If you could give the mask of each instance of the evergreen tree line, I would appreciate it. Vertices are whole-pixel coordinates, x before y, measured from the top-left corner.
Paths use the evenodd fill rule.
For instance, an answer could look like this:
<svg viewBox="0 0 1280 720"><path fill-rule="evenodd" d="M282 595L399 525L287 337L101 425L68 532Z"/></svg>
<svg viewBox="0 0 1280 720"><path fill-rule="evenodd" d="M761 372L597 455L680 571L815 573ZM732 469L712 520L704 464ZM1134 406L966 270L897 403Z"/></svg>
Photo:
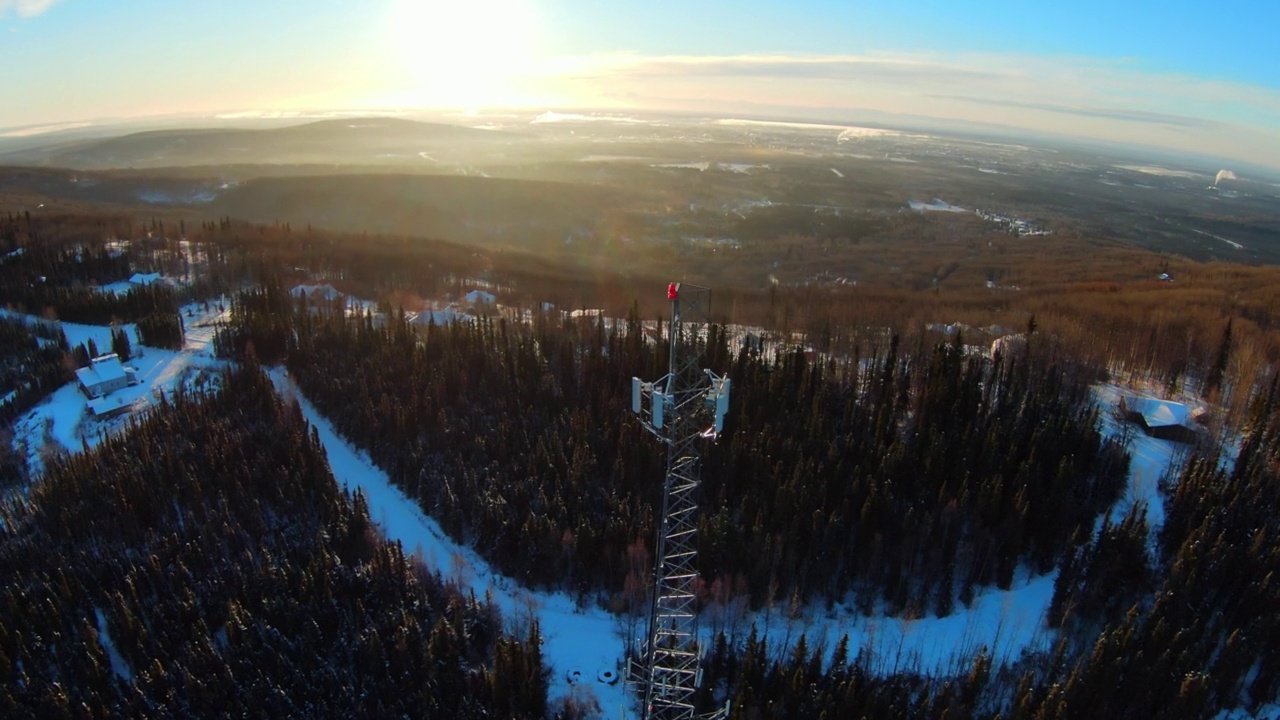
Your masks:
<svg viewBox="0 0 1280 720"><path fill-rule="evenodd" d="M845 718L883 718L887 720L988 717L993 685L992 660L985 651L975 655L965 675L939 680L904 672L883 678L869 673L864 657L849 648L848 636L842 637L831 650L821 644L810 646L804 634L790 648L775 649L753 627L749 638L737 648L719 632L702 665L704 680L696 700L703 708L712 709L730 702L730 720L752 720L806 718L833 720Z"/></svg>
<svg viewBox="0 0 1280 720"><path fill-rule="evenodd" d="M1195 455L1181 472L1166 503L1166 517L1159 533L1154 568L1144 567L1136 546L1146 548L1145 525L1139 512L1131 513L1111 539L1105 529L1087 550L1091 561L1079 562L1076 555L1066 556L1052 606L1065 626L1076 628L1089 620L1090 597L1115 594L1111 615L1091 647L1082 647L1079 660L1064 672L1065 680L1054 684L1026 681L1038 691L1029 694L1010 718L1138 717L1209 718L1223 708L1241 707L1253 713L1280 693L1280 650L1274 641L1280 634L1280 549L1274 539L1280 536L1280 455L1280 375L1253 397L1241 444L1234 460L1216 455ZM1072 636L1093 637L1077 630Z"/></svg>
<svg viewBox="0 0 1280 720"><path fill-rule="evenodd" d="M42 246L100 242L105 237L127 237L132 224L127 214L83 211L67 212L45 210L33 215L28 209L17 213L10 211L0 216L0 254L6 254L18 249L31 250Z"/></svg>
<svg viewBox="0 0 1280 720"><path fill-rule="evenodd" d="M52 323L30 322L23 318L0 316L0 494L27 481L26 459L21 449L14 447L11 427L15 420L72 377L72 370L66 359L67 342L64 334Z"/></svg>
<svg viewBox="0 0 1280 720"><path fill-rule="evenodd" d="M0 297L11 307L19 311L44 316L48 310L59 320L84 324L107 325L117 322L135 322L151 316L177 313L178 303L176 293L170 288L156 284L136 287L123 294L97 292L88 289L42 283L24 284L20 281L14 282L9 274L0 274Z"/></svg>
<svg viewBox="0 0 1280 720"><path fill-rule="evenodd" d="M746 349L731 354L726 336L713 326L704 364L733 378L734 394L724 438L705 456L700 548L706 602L745 592L757 606L790 596L836 598L854 590L868 611L882 597L893 611L948 613L979 584L1009 585L1019 562L1049 572L1074 534L1114 500L1124 481L1128 461L1119 447L1100 438L1085 389L1064 368L1030 354L1020 361L965 359L960 344L916 348L910 361L893 342L866 373L810 362L798 351L772 362ZM637 541L648 552L663 473L661 453L626 410L630 377L658 378L666 369L665 345L649 343L638 317L615 329L538 314L529 325L489 319L429 328L422 339L406 325L301 308L270 286L235 300L232 325L218 333L218 349L234 354L250 346L263 361L282 358L306 395L454 537L472 545L498 568L530 584L609 594L633 607L643 603L617 596L626 588L643 588L647 563L633 560Z"/></svg>
<svg viewBox="0 0 1280 720"><path fill-rule="evenodd" d="M70 379L71 373L65 360L67 341L61 331L57 329L55 338L37 336L36 331L48 336L52 327L41 330L21 318L0 317L0 400L0 426L7 426L20 415L35 405L41 399Z"/></svg>
<svg viewBox="0 0 1280 720"><path fill-rule="evenodd" d="M1210 455L1195 456L1176 477L1166 504L1166 520L1152 541L1143 506L1134 506L1118 523L1105 520L1097 532L1080 531L1063 555L1048 620L1061 630L1053 651L996 670L981 652L965 677L923 678L904 674L872 679L842 638L831 655L801 639L793 647L771 651L756 633L737 646L720 634L706 656L702 702L706 708L733 699L732 718L936 718L967 717L1012 720L1066 720L1076 718L1160 718L1198 720L1219 716L1223 710L1236 709L1256 715L1280 693L1280 653L1273 639L1280 634L1280 584L1280 552L1273 541L1280 529L1274 509L1280 501L1280 380L1275 380L1253 398L1245 435L1234 460Z"/></svg>
<svg viewBox="0 0 1280 720"><path fill-rule="evenodd" d="M184 343L185 331L184 324L179 313L175 311L157 312L142 316L136 320L136 327L141 343L148 346L176 350L181 349Z"/></svg>
<svg viewBox="0 0 1280 720"><path fill-rule="evenodd" d="M7 257L3 265L3 277L9 284L42 284L58 287L87 287L93 283L106 284L126 279L131 275L130 258L126 253L108 249L102 241L91 244L67 243L33 243L26 245L20 255Z"/></svg>
<svg viewBox="0 0 1280 720"><path fill-rule="evenodd" d="M545 717L546 686L536 622L521 638L504 636L498 610L461 594L376 535L364 497L341 493L329 472L322 448L295 405L285 406L261 371L255 367L222 377L221 390L213 397L178 394L91 451L53 462L25 497L10 497L0 512L0 688L0 716L8 718L135 717Z"/></svg>
<svg viewBox="0 0 1280 720"><path fill-rule="evenodd" d="M129 276L132 261L127 253L109 249L100 241L93 244L69 244L41 243L27 246L21 255L7 259L0 267L0 299L11 307L40 316L49 315L70 322L105 325L121 322L136 322L140 341L145 345L178 350L183 345L183 326L178 311L178 294L173 288L157 284L135 287L122 294L97 292L90 287L89 282L112 282ZM124 342L114 341L113 347L127 343L127 338ZM90 358L98 353L86 349Z"/></svg>

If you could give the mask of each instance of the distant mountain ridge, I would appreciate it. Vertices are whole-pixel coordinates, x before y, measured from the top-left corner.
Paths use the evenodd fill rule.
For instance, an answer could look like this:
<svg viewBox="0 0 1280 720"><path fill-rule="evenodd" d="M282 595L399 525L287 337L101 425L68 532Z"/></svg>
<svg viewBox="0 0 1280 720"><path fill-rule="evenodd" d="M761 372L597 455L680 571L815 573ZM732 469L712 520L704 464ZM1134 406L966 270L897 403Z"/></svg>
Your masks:
<svg viewBox="0 0 1280 720"><path fill-rule="evenodd" d="M195 165L320 163L325 164L402 164L407 161L428 162L425 153L462 146L473 149L490 145L500 146L526 139L515 133L387 117L364 117L322 120L287 127L264 129L220 128L157 130L137 132L115 137L56 142L0 153L0 165L9 164L90 169L174 167Z"/></svg>

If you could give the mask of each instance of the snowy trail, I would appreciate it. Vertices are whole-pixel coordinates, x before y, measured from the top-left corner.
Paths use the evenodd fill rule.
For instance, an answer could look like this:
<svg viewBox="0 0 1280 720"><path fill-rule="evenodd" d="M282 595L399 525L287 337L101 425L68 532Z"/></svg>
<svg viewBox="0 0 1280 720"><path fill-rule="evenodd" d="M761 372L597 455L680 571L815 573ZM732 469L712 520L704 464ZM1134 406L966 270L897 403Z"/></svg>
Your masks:
<svg viewBox="0 0 1280 720"><path fill-rule="evenodd" d="M1131 460L1129 479L1124 496L1112 507L1109 517L1112 524L1119 524L1131 507L1141 504L1146 506L1148 523L1153 539L1165 520L1164 499L1159 490L1159 480L1174 466L1179 450L1178 444L1147 435L1140 430L1129 428L1129 443L1126 448ZM1117 418L1111 409L1116 407L1122 393L1121 389L1113 383L1093 386L1094 403L1103 410L1100 414L1100 430L1104 436L1119 439L1125 435L1124 421Z"/></svg>
<svg viewBox="0 0 1280 720"><path fill-rule="evenodd" d="M474 551L451 540L435 520L425 515L414 501L405 496L371 460L340 437L329 421L303 396L282 368L270 370L271 379L284 398L297 400L306 418L316 429L325 448L334 477L345 487L364 492L372 517L387 539L399 541L407 554L418 555L427 566L439 570L443 576L474 592L478 598L490 597L508 619L519 623L532 615L538 619L542 630L544 659L551 671L549 699L554 700L571 692L568 675L573 670L581 670L587 680L578 686L577 692L594 694L606 716L614 717L627 706L623 684L610 685L595 681L600 671L611 670L620 676L623 647L616 618L597 608L578 609L572 599L563 593L534 592L521 588L516 581L492 570Z"/></svg>

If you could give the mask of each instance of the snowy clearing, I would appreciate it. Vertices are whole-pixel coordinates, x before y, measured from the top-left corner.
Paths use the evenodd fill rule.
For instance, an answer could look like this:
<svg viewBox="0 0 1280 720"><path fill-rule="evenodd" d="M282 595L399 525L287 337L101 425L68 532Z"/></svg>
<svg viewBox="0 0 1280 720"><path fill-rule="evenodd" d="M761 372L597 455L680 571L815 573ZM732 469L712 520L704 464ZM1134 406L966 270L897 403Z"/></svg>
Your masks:
<svg viewBox="0 0 1280 720"><path fill-rule="evenodd" d="M969 211L962 207L956 206L935 198L932 202L925 202L914 200L909 200L908 203L911 209L918 212L944 212L963 213Z"/></svg>
<svg viewBox="0 0 1280 720"><path fill-rule="evenodd" d="M1122 497L1112 508L1108 516L1112 524L1118 524L1133 506L1146 505L1147 521L1153 539L1165 520L1164 499L1159 489L1160 481L1175 465L1186 446L1147 435L1140 429L1117 416L1116 409L1123 390L1120 386L1109 383L1092 387L1093 398L1100 410L1100 429L1104 436L1119 439L1128 436L1127 450L1131 461L1128 485Z"/></svg>
<svg viewBox="0 0 1280 720"><path fill-rule="evenodd" d="M221 317L216 309L205 312L201 303L182 307L182 315L187 327L182 351L171 351L133 344L133 356L125 363L137 371L138 384L121 389L108 396L108 400L136 411L151 405L164 393L171 393L181 384L188 387L198 387L211 381L213 374L227 364L213 358L211 345L216 323ZM102 435L115 432L127 425L127 414L111 418L93 418L87 409L88 401L76 382L72 381L59 389L15 421L15 446L24 452L30 473L34 476L43 471L45 453L79 452L96 445ZM100 353L111 350L111 327L68 323L60 323L71 347L93 340ZM136 341L136 333L132 324L119 325Z"/></svg>

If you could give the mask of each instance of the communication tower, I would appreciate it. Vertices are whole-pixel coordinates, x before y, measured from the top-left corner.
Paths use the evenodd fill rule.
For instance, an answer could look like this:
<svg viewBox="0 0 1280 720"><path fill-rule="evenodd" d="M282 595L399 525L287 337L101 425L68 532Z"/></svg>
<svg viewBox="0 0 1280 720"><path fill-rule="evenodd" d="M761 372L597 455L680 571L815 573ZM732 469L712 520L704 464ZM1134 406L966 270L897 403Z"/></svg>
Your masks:
<svg viewBox="0 0 1280 720"><path fill-rule="evenodd" d="M645 427L666 446L667 461L661 513L657 530L654 575L646 642L640 650L641 658L631 673L642 700L642 718L658 720L695 718L694 695L701 680L699 651L694 624L696 564L697 490L700 480L700 442L715 439L722 430L729 399L730 381L698 366L705 345L710 308L710 289L674 282L667 288L671 307L669 372L652 383L633 378L631 408ZM709 717L723 717L723 709Z"/></svg>

